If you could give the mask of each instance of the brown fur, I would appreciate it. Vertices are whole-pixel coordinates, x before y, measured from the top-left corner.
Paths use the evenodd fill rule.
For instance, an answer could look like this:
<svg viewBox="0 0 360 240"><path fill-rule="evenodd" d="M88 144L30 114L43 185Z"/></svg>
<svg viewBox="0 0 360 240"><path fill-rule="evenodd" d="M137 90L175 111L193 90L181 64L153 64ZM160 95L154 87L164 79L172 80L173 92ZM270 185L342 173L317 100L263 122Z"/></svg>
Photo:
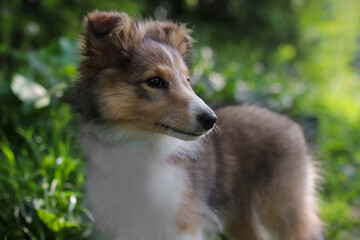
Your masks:
<svg viewBox="0 0 360 240"><path fill-rule="evenodd" d="M187 86L188 91L192 91L190 86L186 79L182 79L182 83L177 81L177 76L173 74L166 61L164 56L161 55L157 56L147 49L156 49L151 40L144 45L144 47L139 47L138 51L140 56L150 59L153 58L153 61L145 62L146 66L141 66L141 59L132 60L138 64L129 63L129 69L137 68L150 69L152 71L138 72L134 71L136 75L130 71L125 72L118 69L109 69L101 74L98 78L98 83L95 85L94 92L101 110L101 116L109 121L127 121L133 123L133 127L137 127L143 129L161 132L164 130L155 125L150 123L159 122L166 117L173 115L178 115L180 120L185 122L188 120L185 106L190 96L179 86ZM157 76L172 82L172 87L161 92L151 88L144 82L151 77ZM183 75L188 75L187 69L182 62L178 62L177 68L182 69ZM173 104L174 108L169 108L169 103ZM155 115L152 109L157 109L157 114ZM126 79L137 79L134 81L130 81ZM161 98L163 101L156 101ZM139 107L134 109L134 105ZM182 57L178 56L179 60Z"/></svg>
<svg viewBox="0 0 360 240"><path fill-rule="evenodd" d="M177 213L176 218L176 223L179 233L187 233L191 236L195 237L197 233L199 225L200 218L199 205L198 201L195 197L194 199L194 195L192 192L191 186L189 186L183 197L183 201L182 201Z"/></svg>
<svg viewBox="0 0 360 240"><path fill-rule="evenodd" d="M280 240L322 240L322 225L317 213L315 189L313 185L316 177L315 168L310 156L301 130L297 124L285 117L257 107L243 106L222 108L216 111L219 131L205 137L196 159L173 157L174 164L183 164L189 174L191 186L184 196L184 200L178 210L177 223L179 231L188 232L194 236L199 223L200 214L198 202L204 202L220 216L226 224L226 232L235 240L254 240L267 239L261 230L263 225ZM130 125L135 129L164 133L164 129L155 124L170 116L176 116L179 125L188 123L187 106L191 98L190 94L192 90L189 83L188 70L184 62L188 57L193 40L189 35L191 31L184 26L168 22L137 22L124 13L95 11L89 14L84 21L85 33L82 41L83 59L80 66L81 76L65 97L85 121L97 121L122 125ZM170 86L159 91L148 86L146 80L155 76L163 79Z"/></svg>
<svg viewBox="0 0 360 240"><path fill-rule="evenodd" d="M103 12L95 11L88 14L84 21L85 32L81 40L82 46L82 54L84 57L79 68L81 75L80 79L76 82L74 87L65 93L64 100L73 105L74 109L81 114L82 118L87 121L100 119L105 120L116 120L112 114L110 118L104 116L103 107L101 100L105 97L98 94L106 90L106 97L111 97L111 93L116 94L112 96L123 96L114 90L115 88L125 93L140 85L151 76L159 76L171 80L177 77L171 75L171 69L167 66L175 67L187 76L189 75L187 67L182 60L187 56L193 41L189 34L191 31L185 28L185 26L167 22L147 21L149 22L136 22L125 13L117 12ZM174 56L176 66L171 66L167 58L160 52L155 50L159 47L159 40ZM188 90L193 91L187 82L189 78L183 79L183 84L187 84ZM100 79L104 79L101 75L106 75L107 83L103 83ZM175 99L168 99L172 102L182 102ZM151 72L145 72L141 70L151 69ZM113 85L113 84L119 85L113 89ZM94 100L100 98L100 103ZM147 62L142 60L147 58ZM97 87L107 87L100 89Z"/></svg>
<svg viewBox="0 0 360 240"><path fill-rule="evenodd" d="M221 131L215 132L212 137L208 136L204 140L204 147L196 159L189 159L177 160L178 164L185 164L190 175L195 197L207 202L226 221L226 232L233 240L263 240L268 239L264 233L264 228L279 239L286 240L322 240L322 225L317 213L316 198L314 186L309 186L305 179L316 177L316 172L312 173L315 168L311 160L302 131L296 123L287 118L264 109L252 106L243 106L241 107L230 107L219 109L216 113L219 119L218 126Z"/></svg>
<svg viewBox="0 0 360 240"><path fill-rule="evenodd" d="M231 219L228 230L238 240L242 236L246 239L262 239L258 234L261 227L257 218L276 236L280 239L309 240L321 239L321 222L317 216L316 200L313 186L308 186L306 179L312 179L314 167L308 152L306 144L301 130L297 124L287 118L259 108L246 106L223 108L216 112L220 120L218 124L222 134L214 136L213 143L216 152L225 152L226 155L217 154L218 180L218 186L212 194L213 205L217 207ZM235 145L230 142L239 143ZM235 134L233 129L237 129Z"/></svg>

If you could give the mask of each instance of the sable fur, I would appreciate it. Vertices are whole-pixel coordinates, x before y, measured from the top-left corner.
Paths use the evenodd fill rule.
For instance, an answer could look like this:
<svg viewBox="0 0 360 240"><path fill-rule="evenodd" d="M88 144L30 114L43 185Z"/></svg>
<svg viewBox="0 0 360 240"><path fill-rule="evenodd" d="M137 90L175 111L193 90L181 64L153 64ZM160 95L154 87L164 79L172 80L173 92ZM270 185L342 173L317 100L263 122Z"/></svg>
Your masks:
<svg viewBox="0 0 360 240"><path fill-rule="evenodd" d="M300 127L290 119L267 110L252 106L225 107L215 111L218 118L217 127L210 133L199 125L199 114L212 111L191 89L188 69L185 62L194 41L190 35L191 31L184 26L170 22L146 21L136 21L125 13L93 11L86 16L84 22L85 32L81 41L83 58L80 65L80 77L64 97L79 115L83 124L82 131L83 146L89 158L87 193L90 207L94 214L97 227L112 239L129 240L157 239L176 240L206 240L215 235L224 233L234 240L265 240L267 231L279 240L322 240L322 224L317 214L316 184L317 174ZM139 227L136 221L143 221L136 213L137 207L152 210L153 204L160 207L154 214L154 220L145 223ZM160 90L149 87L146 81L156 76L164 80L165 87ZM182 136L188 133L203 135L199 138ZM177 133L162 126L164 124L182 131ZM128 202L132 202L134 209L127 207ZM144 221L152 216L144 214ZM147 180L154 184L148 186ZM145 186L145 191L138 190Z"/></svg>
<svg viewBox="0 0 360 240"><path fill-rule="evenodd" d="M196 168L189 164L189 170L194 183L194 193L204 193L204 189L208 189L207 195L198 197L208 201L209 205L217 211L223 219L228 219L226 224L228 233L235 239L267 239L261 232L261 225L265 226L278 239L306 239L313 240L322 239L322 229L321 220L317 217L316 195L313 183L317 179L314 165L309 154L302 131L296 123L285 117L253 106L244 106L240 107L226 107L216 111L219 121L218 126L222 134L216 134L211 138L205 138L203 151L198 156L197 162L204 166ZM206 180L199 178L199 176L207 176ZM236 128L236 134L233 133Z"/></svg>
<svg viewBox="0 0 360 240"><path fill-rule="evenodd" d="M183 25L179 25L174 23L153 21L137 22L124 13L118 12L107 12L95 11L90 13L85 17L84 22L85 33L81 39L81 45L83 58L80 65L79 70L81 75L74 87L68 90L63 97L64 101L70 103L76 112L80 113L81 117L86 121L102 118L99 104L95 102L96 96L96 89L101 71L105 69L115 69L114 74L118 78L129 83L129 79L143 79L144 76L133 76L137 72L142 61L144 65L151 64L153 56L142 49L136 48L143 42L147 42L146 48L150 48L157 45L151 42L160 41L172 48L171 51L175 49L186 59L193 42L191 35L188 35L192 32ZM139 94L144 93L140 87L136 90ZM184 64L181 68L188 72L187 68ZM149 61L143 62L143 57L147 57ZM146 94L141 95L146 98ZM140 52L135 55L134 52Z"/></svg>

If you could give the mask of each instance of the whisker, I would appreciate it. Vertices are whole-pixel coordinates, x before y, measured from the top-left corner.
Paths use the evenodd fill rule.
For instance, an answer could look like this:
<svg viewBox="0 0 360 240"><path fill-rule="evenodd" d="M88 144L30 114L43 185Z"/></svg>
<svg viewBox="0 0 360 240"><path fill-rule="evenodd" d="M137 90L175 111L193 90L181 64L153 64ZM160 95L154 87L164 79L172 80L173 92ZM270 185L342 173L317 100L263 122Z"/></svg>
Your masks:
<svg viewBox="0 0 360 240"><path fill-rule="evenodd" d="M221 135L221 131L220 127L216 124L214 124L214 133L219 133L217 134Z"/></svg>

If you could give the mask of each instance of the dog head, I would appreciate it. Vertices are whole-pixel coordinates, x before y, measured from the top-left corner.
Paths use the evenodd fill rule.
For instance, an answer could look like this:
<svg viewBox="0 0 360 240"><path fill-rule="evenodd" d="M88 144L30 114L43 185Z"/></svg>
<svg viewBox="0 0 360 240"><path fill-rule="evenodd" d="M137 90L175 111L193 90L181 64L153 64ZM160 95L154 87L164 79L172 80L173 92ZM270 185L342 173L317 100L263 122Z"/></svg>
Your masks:
<svg viewBox="0 0 360 240"><path fill-rule="evenodd" d="M211 130L216 120L216 114L195 94L190 85L189 71L186 63L193 41L190 35L191 31L184 26L170 22L147 21L143 22L136 21L126 14L121 12L103 12L95 11L85 16L84 25L85 31L82 41L82 53L84 57L80 66L81 75L70 94L70 101L85 120L96 120L117 125L126 126L133 129L162 133L186 140L194 139L203 135Z"/></svg>

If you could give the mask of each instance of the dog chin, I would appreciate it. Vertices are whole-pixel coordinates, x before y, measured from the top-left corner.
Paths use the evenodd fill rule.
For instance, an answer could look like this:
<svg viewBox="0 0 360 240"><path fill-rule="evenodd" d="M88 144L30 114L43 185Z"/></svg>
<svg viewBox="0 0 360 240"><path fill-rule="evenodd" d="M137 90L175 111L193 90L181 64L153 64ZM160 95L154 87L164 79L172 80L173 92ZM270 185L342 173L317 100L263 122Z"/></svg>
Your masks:
<svg viewBox="0 0 360 240"><path fill-rule="evenodd" d="M192 141L200 138L204 136L211 131L211 130L201 133L192 134L188 134L183 132L179 132L175 130L171 129L166 129L165 132L165 134L173 137L176 138L186 141Z"/></svg>

